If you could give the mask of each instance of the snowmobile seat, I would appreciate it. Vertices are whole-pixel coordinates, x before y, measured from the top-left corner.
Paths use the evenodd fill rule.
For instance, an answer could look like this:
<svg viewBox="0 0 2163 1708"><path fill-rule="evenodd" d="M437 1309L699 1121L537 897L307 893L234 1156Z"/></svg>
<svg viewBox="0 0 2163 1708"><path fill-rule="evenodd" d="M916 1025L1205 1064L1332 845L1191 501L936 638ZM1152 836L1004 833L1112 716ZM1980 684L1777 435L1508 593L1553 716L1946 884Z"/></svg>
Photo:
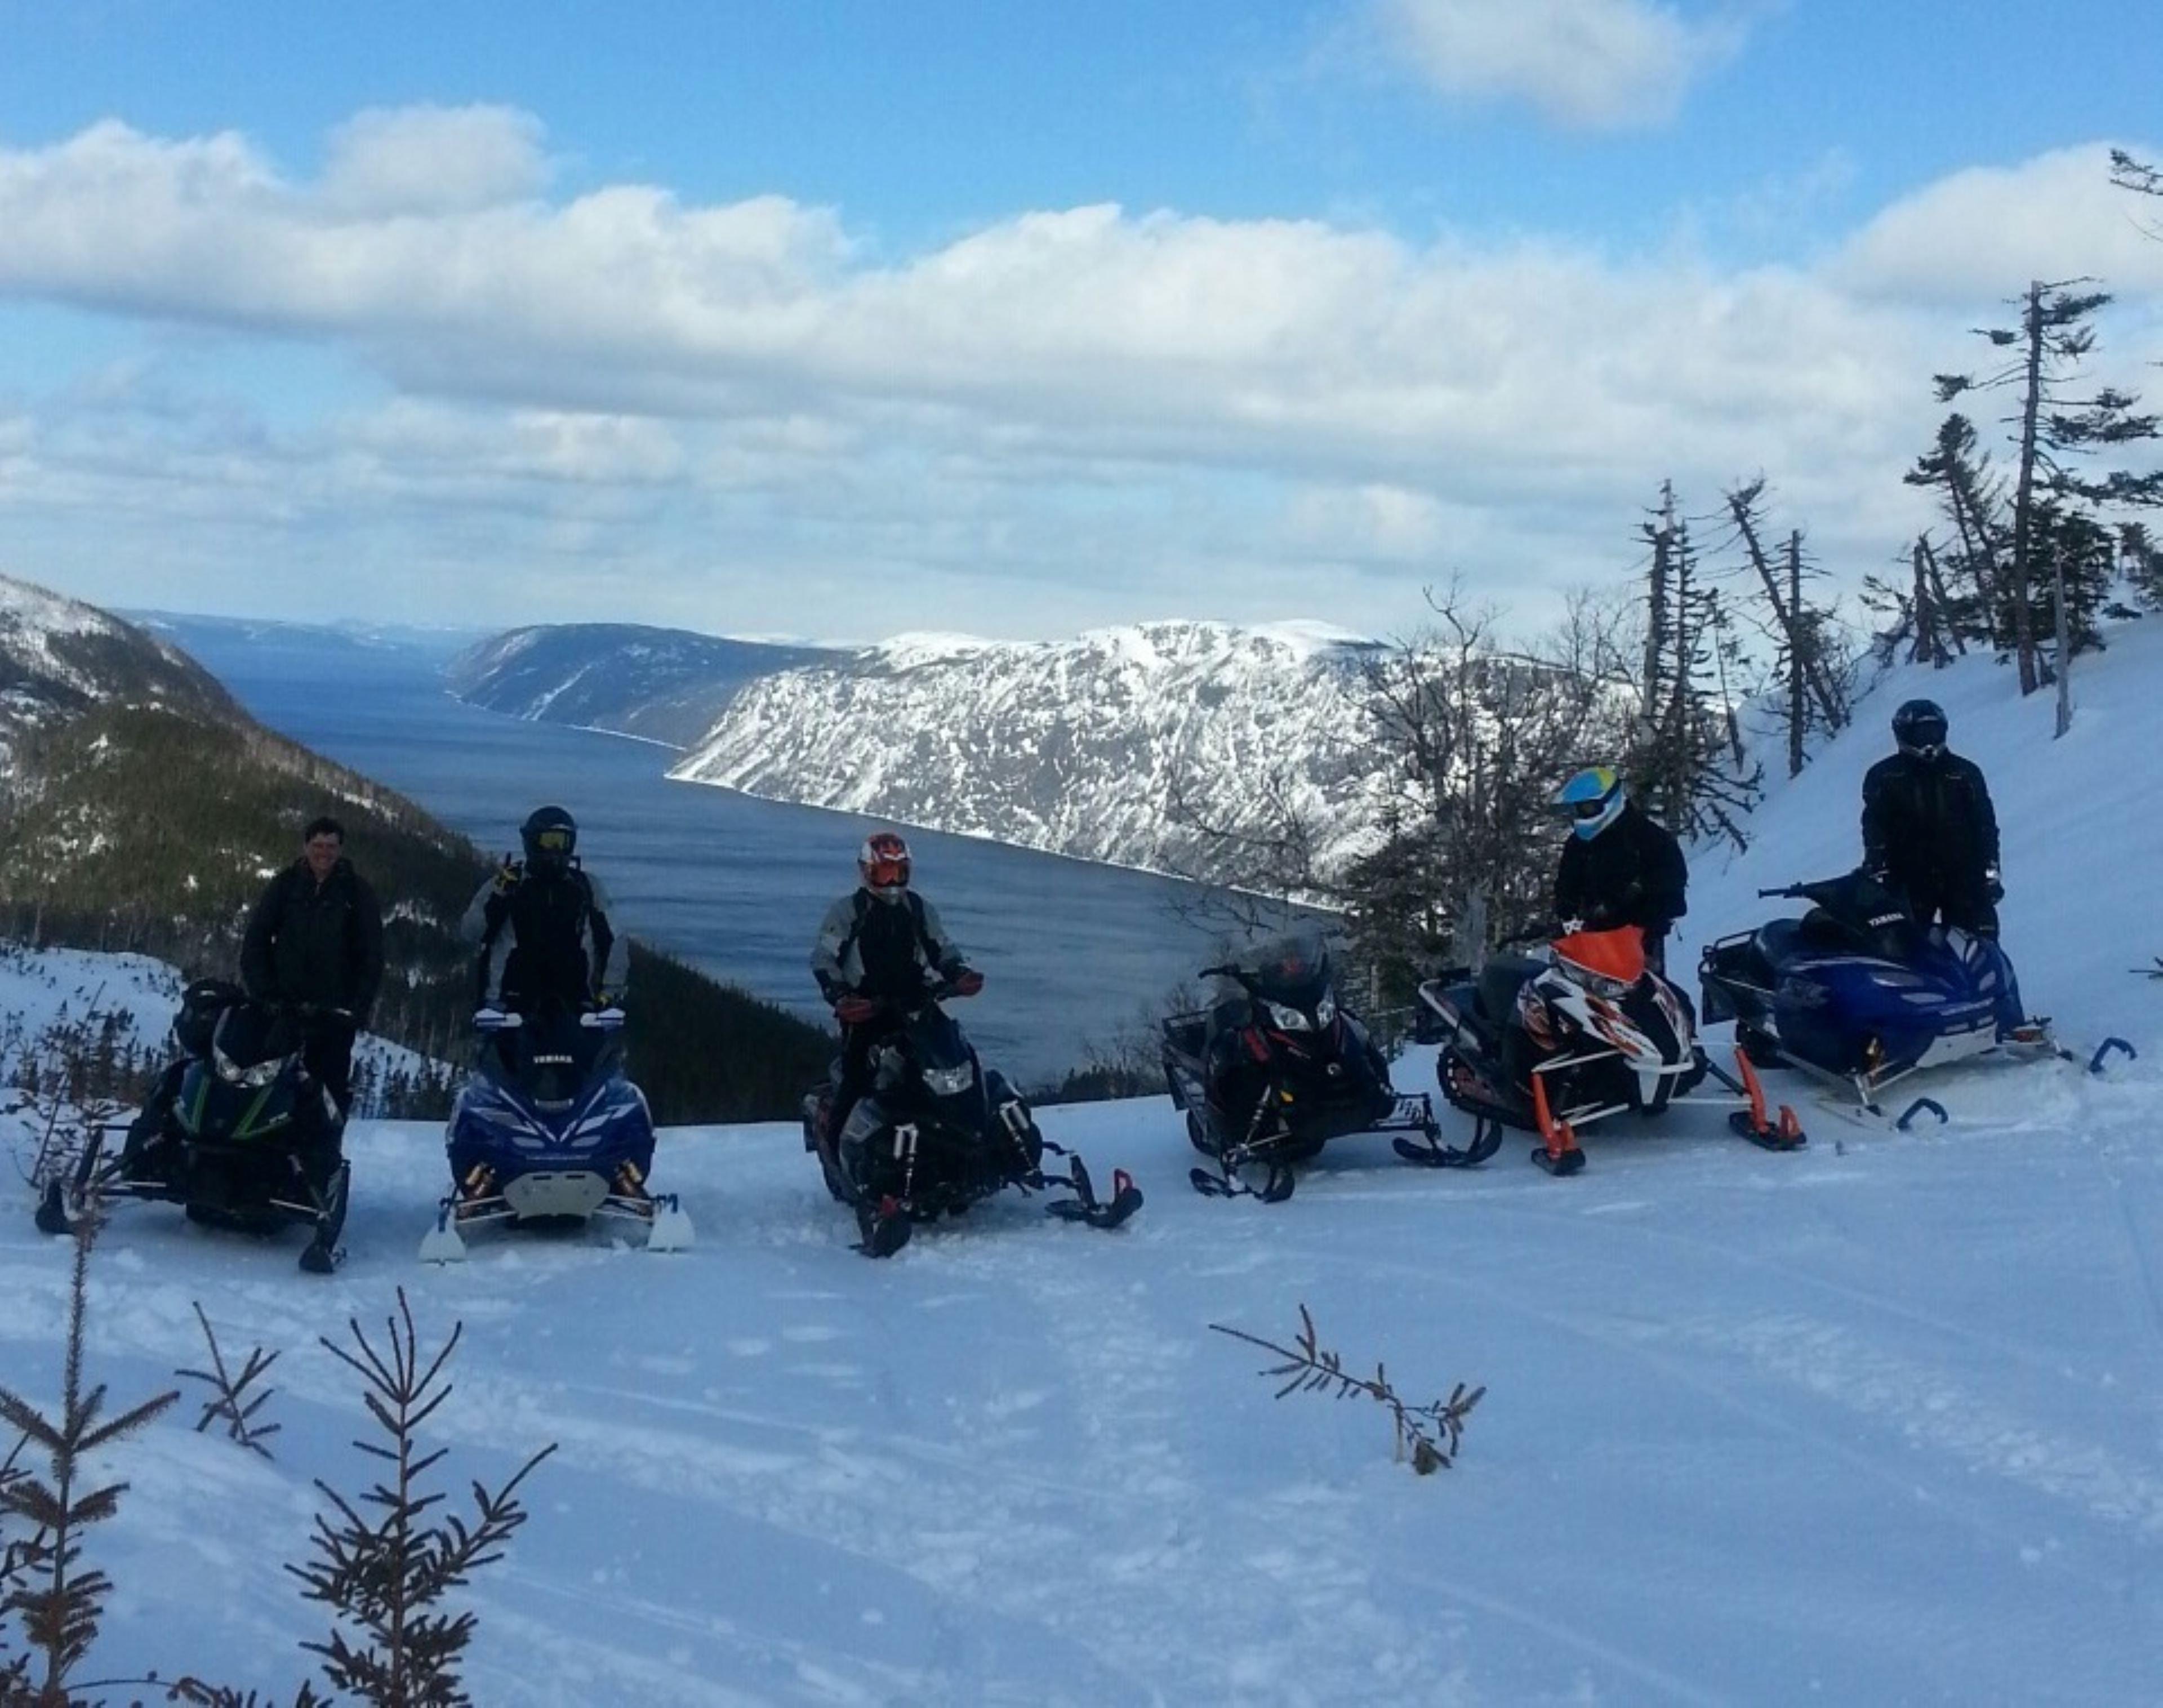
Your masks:
<svg viewBox="0 0 2163 1708"><path fill-rule="evenodd" d="M1527 980L1543 972L1547 963L1528 956L1498 954L1485 963L1479 976L1474 1005L1478 1017L1495 1029L1498 1035L1507 1029L1515 1014L1518 994Z"/></svg>

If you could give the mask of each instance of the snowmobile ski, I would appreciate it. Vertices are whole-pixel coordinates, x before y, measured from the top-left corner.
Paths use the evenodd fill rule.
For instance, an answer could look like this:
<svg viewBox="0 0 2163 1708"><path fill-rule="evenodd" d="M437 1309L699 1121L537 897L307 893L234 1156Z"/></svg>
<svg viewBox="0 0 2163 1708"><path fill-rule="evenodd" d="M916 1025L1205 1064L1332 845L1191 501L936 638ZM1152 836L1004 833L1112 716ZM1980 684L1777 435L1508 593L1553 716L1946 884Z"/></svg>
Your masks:
<svg viewBox="0 0 2163 1708"><path fill-rule="evenodd" d="M1218 1171L1214 1172L1198 1166L1190 1169L1190 1182L1197 1192L1207 1197L1253 1197L1265 1203L1280 1203L1292 1197L1296 1178L1290 1164L1281 1161L1265 1161L1266 1174L1261 1187L1249 1186L1238 1171L1253 1160L1241 1154L1242 1147L1236 1148L1218 1160Z"/></svg>
<svg viewBox="0 0 2163 1708"><path fill-rule="evenodd" d="M892 1257L910 1242L914 1222L907 1208L888 1196L875 1205L865 1202L856 1206L861 1239L853 1249L870 1258Z"/></svg>
<svg viewBox="0 0 2163 1708"><path fill-rule="evenodd" d="M1485 1162L1500 1150L1506 1129L1500 1120L1485 1115L1475 1116L1472 1143L1462 1148L1442 1145L1438 1129L1425 1135L1424 1143L1401 1135L1393 1140L1393 1148L1398 1157L1414 1165L1433 1168L1474 1167Z"/></svg>
<svg viewBox="0 0 2163 1708"><path fill-rule="evenodd" d="M1143 1193L1125 1169L1114 1168L1111 1199L1100 1201L1085 1164L1078 1155L1045 1139L1043 1143L1044 1150L1066 1157L1069 1166L1065 1175L1045 1175L1039 1169L1038 1181L1044 1190L1066 1190L1074 1195L1047 1204L1045 1210L1050 1216L1107 1230L1120 1227L1144 1202Z"/></svg>

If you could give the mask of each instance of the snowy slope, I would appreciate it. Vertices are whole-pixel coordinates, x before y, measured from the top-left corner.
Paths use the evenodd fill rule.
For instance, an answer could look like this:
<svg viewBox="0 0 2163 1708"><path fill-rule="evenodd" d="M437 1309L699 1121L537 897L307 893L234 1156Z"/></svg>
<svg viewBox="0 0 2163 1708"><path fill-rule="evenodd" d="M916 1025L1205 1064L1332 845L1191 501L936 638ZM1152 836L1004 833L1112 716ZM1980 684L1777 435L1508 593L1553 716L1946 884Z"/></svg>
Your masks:
<svg viewBox="0 0 2163 1708"><path fill-rule="evenodd" d="M1359 665L1373 644L1316 623L1247 627L1191 621L1099 630L1058 643L993 642L952 634L901 636L842 663L782 672L746 684L672 777L1116 863L1172 871L1212 870L1209 841L1171 812L1176 791L1184 793L1190 820L1233 830L1266 830L1272 788L1326 829L1316 862L1325 872L1374 845L1389 786L1386 768L1357 736L1364 720Z"/></svg>
<svg viewBox="0 0 2163 1708"><path fill-rule="evenodd" d="M50 1056L62 1032L82 1029L92 1035L110 1032L116 1057L151 1068L170 1058L170 1030L186 982L180 971L168 964L141 955L50 948L30 951L19 944L0 942L0 1084L19 1083L19 1070L26 1056ZM413 1076L427 1064L420 1054L371 1034L363 1034L355 1045L356 1093L361 1113L368 1113L368 1091L392 1076Z"/></svg>
<svg viewBox="0 0 2163 1708"><path fill-rule="evenodd" d="M62 720L92 705L118 698L136 702L230 710L230 702L222 689L188 658L170 645L97 609L24 581L0 575L0 780L14 775L16 746L26 734Z"/></svg>
<svg viewBox="0 0 2163 1708"><path fill-rule="evenodd" d="M862 1260L789 1129L682 1129L665 1135L657 1169L699 1223L699 1248L671 1259L566 1241L499 1241L443 1271L412 1261L442 1166L438 1135L419 1127L359 1127L350 1264L328 1281L294 1272L294 1244L212 1237L159 1208L124 1209L98 1261L91 1375L133 1399L202 1357L189 1301L202 1300L230 1352L275 1348L274 1464L169 1419L111 1463L134 1485L94 1554L122 1587L96 1672L189 1666L288 1698L317 1620L276 1564L301 1548L317 1477L359 1481L351 1375L316 1343L353 1316L379 1328L403 1284L432 1336L467 1325L441 1428L453 1480L500 1478L547 1440L563 1443L532 1485L533 1521L474 1588L482 1622L469 1684L490 1705L790 1703L2123 1704L2154 1700L2163 1668L2163 1155L2155 1137L2163 988L2121 971L2162 949L2149 910L2163 798L2139 714L2163 679L2163 633L2133 631L2083 678L2080 723L2064 743L1987 662L1925 678L1993 781L2007 825L2008 936L2035 1005L2154 1047L2108 1081L2059 1066L1974 1067L1943 1091L1956 1124L1906 1136L1815 1119L1808 1150L1774 1156L1726 1138L1712 1111L1589 1144L1589 1170L1557 1182L1521 1161L1523 1142L1467 1176L1405 1169L1379 1140L1335 1145L1284 1206L1202 1201L1186 1190L1185 1140L1165 1102L1048 1110L1048 1133L1139 1175L1150 1202L1116 1235L1049 1224L1017 1198L924 1236L890 1264ZM1753 887L1851 862L1856 786L1892 705L1919 684L1896 677L1844 741L1766 807L1759 847L1721 872L1700 862L1689 924L1705 934L1757 918ZM1272 1396L1258 1352L1207 1332L1212 1321L1287 1338L1302 1302L1352 1366L1382 1360L1408 1399L1486 1383L1457 1467L1422 1480L1389 1461L1387 1417L1369 1403ZM27 1192L0 1227L0 1382L53 1394L67 1250L32 1231ZM1402 1081L1432 1083L1418 1051Z"/></svg>

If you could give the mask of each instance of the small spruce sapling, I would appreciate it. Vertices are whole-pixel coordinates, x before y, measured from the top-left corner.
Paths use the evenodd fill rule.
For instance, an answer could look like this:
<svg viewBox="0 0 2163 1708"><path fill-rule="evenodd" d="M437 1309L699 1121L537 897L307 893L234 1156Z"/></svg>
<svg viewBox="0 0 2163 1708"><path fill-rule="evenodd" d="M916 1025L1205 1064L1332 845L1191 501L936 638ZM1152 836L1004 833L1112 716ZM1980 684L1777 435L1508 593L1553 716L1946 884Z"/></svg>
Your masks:
<svg viewBox="0 0 2163 1708"><path fill-rule="evenodd" d="M1235 1328L1212 1323L1211 1329L1263 1349L1285 1360L1258 1373L1270 1377L1286 1379L1275 1396L1281 1399L1296 1392L1330 1392L1340 1399L1363 1394L1391 1410L1394 1430L1393 1462L1408 1459L1415 1473L1422 1475L1451 1466L1459 1449L1464 1421L1485 1392L1485 1386L1469 1389L1460 1381L1447 1399L1417 1407L1406 1404L1393 1388L1380 1360L1371 1379L1345 1371L1340 1354L1321 1346L1311 1314L1303 1302L1299 1307L1301 1328L1291 1349Z"/></svg>
<svg viewBox="0 0 2163 1708"><path fill-rule="evenodd" d="M453 1391L443 1374L463 1332L461 1322L432 1358L423 1358L406 1295L400 1289L385 1348L379 1351L354 1319L348 1324L356 1352L325 1339L321 1344L364 1378L364 1402L388 1444L356 1440L354 1446L387 1468L382 1478L354 1502L318 1479L317 1486L334 1510L316 1519L312 1563L286 1568L302 1581L304 1598L325 1604L338 1617L327 1641L302 1645L322 1658L322 1672L333 1687L385 1708L463 1708L471 1701L459 1682L458 1665L478 1624L474 1613L440 1611L443 1598L495 1559L528 1516L515 1496L526 1476L556 1449L553 1443L533 1454L505 1485L492 1493L477 1481L470 1485L476 1513L473 1522L448 1513L430 1517L445 1496L424 1490L424 1480L447 1450L419 1449L417 1433Z"/></svg>

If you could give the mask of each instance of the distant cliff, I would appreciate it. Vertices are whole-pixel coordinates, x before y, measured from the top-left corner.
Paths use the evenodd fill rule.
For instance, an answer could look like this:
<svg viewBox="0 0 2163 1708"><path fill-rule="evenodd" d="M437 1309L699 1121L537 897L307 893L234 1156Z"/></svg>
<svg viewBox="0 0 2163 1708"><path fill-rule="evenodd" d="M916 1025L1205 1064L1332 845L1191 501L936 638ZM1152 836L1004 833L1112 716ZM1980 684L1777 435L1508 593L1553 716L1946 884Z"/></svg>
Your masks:
<svg viewBox="0 0 2163 1708"><path fill-rule="evenodd" d="M453 658L446 673L452 694L470 704L521 718L610 731L686 748L700 739L746 684L775 672L829 659L835 655L816 648L725 639L682 630L621 624L573 624L532 626L510 631L468 648Z"/></svg>
<svg viewBox="0 0 2163 1708"><path fill-rule="evenodd" d="M743 686L672 776L788 801L848 810L1085 857L1194 875L1226 876L1239 857L1214 831L1266 835L1291 808L1317 828L1312 864L1325 873L1377 844L1390 781L1386 761L1369 738L1363 669L1375 645L1313 624L1244 628L1211 621L1168 621L1102 630L1054 643L994 642L956 637L904 637L842 659L762 677Z"/></svg>

